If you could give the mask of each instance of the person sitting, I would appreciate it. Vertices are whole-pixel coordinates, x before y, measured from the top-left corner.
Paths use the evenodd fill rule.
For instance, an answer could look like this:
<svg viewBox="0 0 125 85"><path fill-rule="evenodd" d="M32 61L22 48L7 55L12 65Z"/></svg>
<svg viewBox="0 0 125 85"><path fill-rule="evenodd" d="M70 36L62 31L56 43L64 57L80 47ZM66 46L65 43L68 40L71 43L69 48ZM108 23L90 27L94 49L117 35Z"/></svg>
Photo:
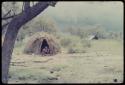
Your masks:
<svg viewBox="0 0 125 85"><path fill-rule="evenodd" d="M49 50L47 46L44 48L43 47L42 54L42 55L47 56L45 55L49 54Z"/></svg>

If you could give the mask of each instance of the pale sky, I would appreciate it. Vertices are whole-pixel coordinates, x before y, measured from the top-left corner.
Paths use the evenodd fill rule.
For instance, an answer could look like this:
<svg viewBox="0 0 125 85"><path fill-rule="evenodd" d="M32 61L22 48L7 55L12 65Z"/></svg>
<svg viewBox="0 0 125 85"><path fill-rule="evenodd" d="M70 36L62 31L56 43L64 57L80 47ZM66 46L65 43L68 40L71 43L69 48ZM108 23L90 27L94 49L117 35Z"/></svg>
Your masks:
<svg viewBox="0 0 125 85"><path fill-rule="evenodd" d="M50 7L46 10L45 10L48 14L55 15L58 17L62 17L66 18L71 17L77 17L86 16L84 17L93 16L103 16L116 17L123 16L123 3L121 2L110 2L112 1L106 2L91 2L83 1L79 2L81 1L77 2L76 1L74 2L67 2L69 1L65 2L63 1L62 3L61 1L57 3L55 7Z"/></svg>
<svg viewBox="0 0 125 85"><path fill-rule="evenodd" d="M77 20L88 18L93 21L94 20L100 23L97 24L103 24L101 23L106 22L112 25L114 25L114 27L122 27L123 25L123 3L119 1L109 1L105 2L107 1L101 2L103 1L98 2L86 1L80 1L76 2L78 1L71 2L65 1L67 2L61 1L59 1L56 5L55 7L50 7L47 9L42 13L41 14L49 15L51 17L55 17L61 20L61 19L65 20L70 21L70 19L74 20L75 21L79 21Z"/></svg>

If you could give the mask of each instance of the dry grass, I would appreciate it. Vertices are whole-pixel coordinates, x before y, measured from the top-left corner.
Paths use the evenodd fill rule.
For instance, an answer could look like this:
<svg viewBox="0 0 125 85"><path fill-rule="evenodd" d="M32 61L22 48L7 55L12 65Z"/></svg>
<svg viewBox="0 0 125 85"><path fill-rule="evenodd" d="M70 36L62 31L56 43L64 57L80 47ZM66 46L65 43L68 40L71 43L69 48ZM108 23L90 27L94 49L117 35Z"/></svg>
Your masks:
<svg viewBox="0 0 125 85"><path fill-rule="evenodd" d="M109 40L100 40L96 41L92 41L92 45L91 48L87 49L86 53L80 53L68 54L64 53L58 54L54 56L49 56L43 57L35 55L28 55L22 54L19 50L15 49L13 55L13 57L11 62L10 73L10 78L9 83L108 83L119 82L123 82L123 45L117 41Z"/></svg>

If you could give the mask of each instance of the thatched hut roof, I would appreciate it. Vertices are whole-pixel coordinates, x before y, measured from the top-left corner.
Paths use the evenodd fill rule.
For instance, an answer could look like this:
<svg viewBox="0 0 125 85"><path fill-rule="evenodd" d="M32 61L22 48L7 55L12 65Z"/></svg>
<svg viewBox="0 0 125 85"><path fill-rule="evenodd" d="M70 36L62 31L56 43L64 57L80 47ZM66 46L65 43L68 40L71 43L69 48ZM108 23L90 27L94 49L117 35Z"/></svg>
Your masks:
<svg viewBox="0 0 125 85"><path fill-rule="evenodd" d="M43 47L48 47L49 51L51 52L47 54L53 55L51 54L58 54L56 53L60 52L60 48L58 40L52 35L48 34L44 32L38 32L36 33L32 36L30 37L25 47L24 52L24 53L29 54L33 54L31 53L37 54L41 54L43 49L45 48Z"/></svg>

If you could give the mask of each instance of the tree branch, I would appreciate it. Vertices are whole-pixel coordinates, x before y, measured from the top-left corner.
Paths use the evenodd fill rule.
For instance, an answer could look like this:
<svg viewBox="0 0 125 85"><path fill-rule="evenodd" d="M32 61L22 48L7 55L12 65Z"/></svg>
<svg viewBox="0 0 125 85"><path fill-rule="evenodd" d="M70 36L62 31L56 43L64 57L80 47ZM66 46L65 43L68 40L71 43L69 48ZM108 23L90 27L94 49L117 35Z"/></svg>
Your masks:
<svg viewBox="0 0 125 85"><path fill-rule="evenodd" d="M3 19L1 20L6 20L14 17L15 16L17 15L12 15L10 16L1 18Z"/></svg>
<svg viewBox="0 0 125 85"><path fill-rule="evenodd" d="M11 10L9 10L3 17L3 18L7 16L9 13L10 15Z"/></svg>
<svg viewBox="0 0 125 85"><path fill-rule="evenodd" d="M2 25L2 31L7 25L11 22L6 22L8 23Z"/></svg>
<svg viewBox="0 0 125 85"><path fill-rule="evenodd" d="M30 2L24 2L24 10L26 13L30 13L30 9L29 11L30 7Z"/></svg>
<svg viewBox="0 0 125 85"><path fill-rule="evenodd" d="M52 1L50 2L51 1L47 2L49 5L55 7L55 6L57 2L58 1Z"/></svg>
<svg viewBox="0 0 125 85"><path fill-rule="evenodd" d="M13 20L17 20L16 19L18 20L18 18L20 23L25 23L29 21L35 17L39 14L45 9L49 6L48 5L46 2L40 2L34 5L34 6L29 8L29 6L27 10L31 11L29 12L31 13L26 13L24 10L23 12L19 14L15 17L14 18Z"/></svg>

